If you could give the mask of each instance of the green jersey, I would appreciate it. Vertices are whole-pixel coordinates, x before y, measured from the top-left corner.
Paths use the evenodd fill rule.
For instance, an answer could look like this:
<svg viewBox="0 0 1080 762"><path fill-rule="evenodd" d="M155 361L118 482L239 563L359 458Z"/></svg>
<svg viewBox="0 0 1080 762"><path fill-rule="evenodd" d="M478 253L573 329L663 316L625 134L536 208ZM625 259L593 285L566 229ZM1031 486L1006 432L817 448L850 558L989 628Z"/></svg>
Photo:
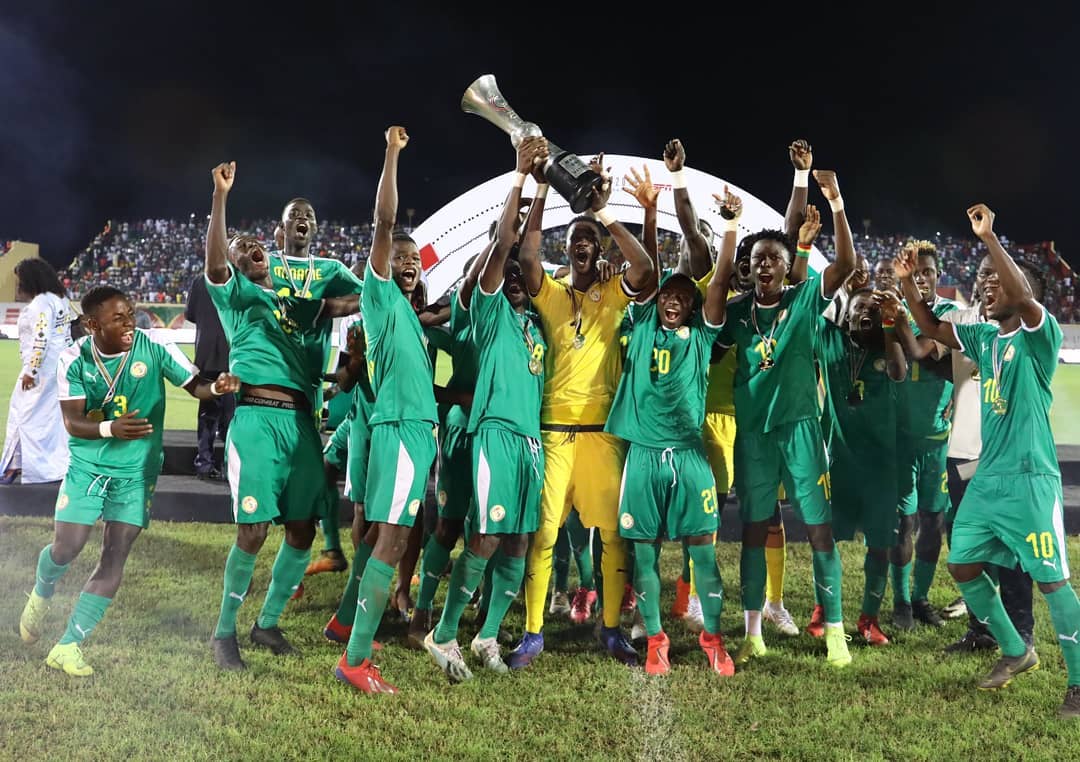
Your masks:
<svg viewBox="0 0 1080 762"><path fill-rule="evenodd" d="M71 463L92 472L120 478L157 478L163 459L162 440L166 399L165 379L175 386L182 387L196 377L198 370L174 344L157 343L141 330L136 330L131 350L117 355L104 355L96 352L90 336L83 337L60 355L57 369L59 400L84 400L84 409L92 419L112 420L135 410L153 426L152 434L142 439L124 440L114 438L86 439L71 436L69 446ZM113 381L112 396L106 401Z"/></svg>
<svg viewBox="0 0 1080 762"><path fill-rule="evenodd" d="M475 383L475 391L467 430L470 435L483 428L502 428L532 439L540 439L540 409L544 386L546 345L537 315L516 312L502 293L501 287L492 294L485 294L478 285L473 291L469 313L478 355L478 372Z"/></svg>
<svg viewBox="0 0 1080 762"><path fill-rule="evenodd" d="M666 329L660 324L657 305L654 299L646 304L632 304L628 311L633 325L623 372L605 428L608 432L632 443L656 449L697 447L702 445L702 427L705 416L705 399L711 350L721 327L707 325L700 309L695 311L688 322L676 330Z"/></svg>
<svg viewBox="0 0 1080 762"><path fill-rule="evenodd" d="M374 272L369 259L365 276L365 286L361 299L367 350L368 375L376 398L370 425L411 420L438 423L432 383L432 367L423 330L412 306L392 278L383 278Z"/></svg>
<svg viewBox="0 0 1080 762"><path fill-rule="evenodd" d="M313 258L314 267L310 268L309 280L309 260L305 257L286 257L280 252L274 252L270 257L270 272L275 292L280 296L315 300L362 293L363 282L340 260L318 257ZM307 360L311 364L312 370L320 375L326 372L331 353L333 328L332 321L319 321L314 324L305 326L299 335ZM316 411L321 405L321 383L317 388Z"/></svg>
<svg viewBox="0 0 1080 762"><path fill-rule="evenodd" d="M897 384L888 377L886 354L880 349L864 349L850 339L848 332L822 317L815 350L826 388L826 410L823 416L822 429L831 453L837 444L858 455L873 458L896 458Z"/></svg>
<svg viewBox="0 0 1080 762"><path fill-rule="evenodd" d="M235 272L230 264L230 277L224 284L216 284L207 279L208 292L218 312L230 349L229 354L230 372L247 385L274 385L297 390L307 395L314 408L315 391L321 386L322 371L311 366L307 359L301 334L306 327L314 325L321 313L323 306L321 300L309 300L277 295L272 289L264 288Z"/></svg>
<svg viewBox="0 0 1080 762"><path fill-rule="evenodd" d="M793 286L785 286L778 303L769 307L758 306L753 291L728 301L726 319L718 340L725 347L738 346L734 384L734 399L737 429L757 433L768 433L782 425L809 418L819 418L820 412L813 349L820 315L832 301L824 295L820 278L812 278Z"/></svg>
<svg viewBox="0 0 1080 762"><path fill-rule="evenodd" d="M922 438L946 439L950 428L951 410L953 386L952 382L925 368L917 361L911 361L909 365L906 381L899 390L899 428L904 435L915 439ZM938 296L931 308L934 315L940 319L942 315L958 309L957 302ZM913 333L918 336L920 330L909 315L909 321Z"/></svg>
<svg viewBox="0 0 1080 762"><path fill-rule="evenodd" d="M1059 350L1063 340L1062 331L1056 319L1044 310L1041 322L1034 329L1024 326L1009 334L999 334L996 326L987 323L953 324L953 330L963 353L978 365L981 382L981 426L982 448L976 476L1029 474L1060 475L1054 439L1049 420L1049 413L1052 402L1051 382L1057 367Z"/></svg>
<svg viewBox="0 0 1080 762"><path fill-rule="evenodd" d="M470 318L470 311L461 304L459 290L452 293L449 327L450 345L448 353L452 361L452 375L447 384L447 390L472 392L476 385L479 368L477 349L472 340L472 328ZM445 421L447 425L455 425L463 428L468 427L471 417L468 409L454 404L448 411ZM472 301L475 302L478 289L474 287Z"/></svg>
<svg viewBox="0 0 1080 762"><path fill-rule="evenodd" d="M353 421L359 420L363 426L367 428L374 406L374 395L367 372L366 361L363 366L364 370L361 374L351 392L351 405L347 418ZM350 334L358 331L362 335L363 326L361 314L354 314L342 320L339 335L339 352L348 354L348 342Z"/></svg>

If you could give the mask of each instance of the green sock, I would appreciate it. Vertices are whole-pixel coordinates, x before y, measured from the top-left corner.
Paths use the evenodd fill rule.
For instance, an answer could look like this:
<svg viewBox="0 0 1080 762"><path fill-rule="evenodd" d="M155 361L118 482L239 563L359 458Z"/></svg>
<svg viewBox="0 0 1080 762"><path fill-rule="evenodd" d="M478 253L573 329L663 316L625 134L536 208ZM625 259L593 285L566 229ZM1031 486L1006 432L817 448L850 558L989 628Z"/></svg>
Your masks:
<svg viewBox="0 0 1080 762"><path fill-rule="evenodd" d="M1025 654L1027 647L1006 613L999 593L988 576L983 572L973 580L966 582L958 582L958 587L968 607L980 623L988 628L997 641L1004 656L1015 657Z"/></svg>
<svg viewBox="0 0 1080 762"><path fill-rule="evenodd" d="M374 548L362 542L355 551L348 581L337 610L336 617L339 623L351 627L355 618L360 581L367 563Z"/></svg>
<svg viewBox="0 0 1080 762"><path fill-rule="evenodd" d="M888 582L888 559L876 556L868 552L865 557L863 569L865 574L865 582L861 613L865 614L871 617L876 617L880 610L884 593Z"/></svg>
<svg viewBox="0 0 1080 762"><path fill-rule="evenodd" d="M569 578L571 546L568 532L565 527L559 529L553 551L552 560L554 584L555 591L568 591Z"/></svg>
<svg viewBox="0 0 1080 762"><path fill-rule="evenodd" d="M420 582L418 595L416 603L416 609L430 611L441 577L447 566L452 548L445 548L437 541L436 536L432 533L424 547L419 572Z"/></svg>
<svg viewBox="0 0 1080 762"><path fill-rule="evenodd" d="M911 596L912 601L920 601L927 600L928 596L934 577L936 569L936 564L918 559L914 560L914 581Z"/></svg>
<svg viewBox="0 0 1080 762"><path fill-rule="evenodd" d="M488 612L478 636L482 639L497 638L500 626L510 606L519 593L525 572L525 558L508 556L501 553L493 557L486 567L492 576L486 597L490 602Z"/></svg>
<svg viewBox="0 0 1080 762"><path fill-rule="evenodd" d="M1080 623L1080 602L1074 589L1066 579L1065 585L1051 593L1045 594L1046 599L1067 669L1069 686L1080 685Z"/></svg>
<svg viewBox="0 0 1080 762"><path fill-rule="evenodd" d="M302 581L306 567L310 559L310 548L298 549L283 540L273 566L271 580L262 609L257 619L257 626L264 629L275 627L289 599Z"/></svg>
<svg viewBox="0 0 1080 762"><path fill-rule="evenodd" d="M48 599L54 594L55 584L67 571L70 564L60 565L54 562L51 555L51 544L45 547L39 555L36 572L35 591L38 596Z"/></svg>
<svg viewBox="0 0 1080 762"><path fill-rule="evenodd" d="M102 618L112 599L85 592L80 594L65 631L59 642L59 646L73 643L80 643L88 637Z"/></svg>
<svg viewBox="0 0 1080 762"><path fill-rule="evenodd" d="M681 578L684 583L689 584L691 580L691 554L690 547L684 538L682 542L682 562Z"/></svg>
<svg viewBox="0 0 1080 762"><path fill-rule="evenodd" d="M594 570L592 553L590 552L589 529L583 526L576 511L571 511L565 525L568 535L571 550L578 568L579 578L579 586L589 590L594 589Z"/></svg>
<svg viewBox="0 0 1080 762"><path fill-rule="evenodd" d="M457 557L449 580L446 600L439 623L435 629L434 639L438 643L446 643L456 639L461 616L483 578L488 560L472 553L467 547L464 552Z"/></svg>
<svg viewBox="0 0 1080 762"><path fill-rule="evenodd" d="M710 634L721 633L721 615L723 607L723 585L717 561L714 543L709 544L688 546L688 552L693 561L697 588L703 614L705 631Z"/></svg>
<svg viewBox="0 0 1080 762"><path fill-rule="evenodd" d="M325 517L320 521L324 539L324 550L341 552L340 529L340 495L336 487L328 489L328 502Z"/></svg>
<svg viewBox="0 0 1080 762"><path fill-rule="evenodd" d="M835 543L832 552L812 551L812 558L815 588L820 592L826 625L843 622L841 588L842 572L840 556Z"/></svg>
<svg viewBox="0 0 1080 762"><path fill-rule="evenodd" d="M662 631L660 608L660 581L658 569L659 543L635 542L634 567L635 590L638 600L638 609L642 616L648 636L656 635Z"/></svg>
<svg viewBox="0 0 1080 762"><path fill-rule="evenodd" d="M740 571L742 594L742 603L744 611L760 611L763 606L765 593L767 570L764 547L751 547L743 544L740 560Z"/></svg>
<svg viewBox="0 0 1080 762"><path fill-rule="evenodd" d="M237 615L247 593L255 569L256 556L243 551L234 543L229 553L225 568L221 609L214 636L219 639L235 635Z"/></svg>
<svg viewBox="0 0 1080 762"><path fill-rule="evenodd" d="M486 619L488 615L494 594L494 570L503 560L505 555L500 546L488 561L484 574L482 591L478 606L479 618L486 623Z"/></svg>
<svg viewBox="0 0 1080 762"><path fill-rule="evenodd" d="M906 565L899 566L890 562L890 574L894 593L893 597L894 605L899 604L911 604L911 596L910 577L913 563L909 561Z"/></svg>
<svg viewBox="0 0 1080 762"><path fill-rule="evenodd" d="M370 658L372 641L386 608L390 586L394 573L394 568L373 557L367 561L359 584L358 599L353 628L347 647L346 655L348 666L356 666L366 659Z"/></svg>

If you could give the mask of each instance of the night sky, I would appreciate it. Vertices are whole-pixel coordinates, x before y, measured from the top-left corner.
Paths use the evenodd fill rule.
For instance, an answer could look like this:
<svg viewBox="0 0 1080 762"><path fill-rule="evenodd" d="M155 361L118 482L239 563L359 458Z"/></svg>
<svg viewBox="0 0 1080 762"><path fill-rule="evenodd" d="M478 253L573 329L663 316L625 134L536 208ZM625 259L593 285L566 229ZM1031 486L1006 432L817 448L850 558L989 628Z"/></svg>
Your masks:
<svg viewBox="0 0 1080 762"><path fill-rule="evenodd" d="M789 11L774 3L752 3L725 17L721 11L739 4L710 4L711 14L687 16L670 3L640 15L617 3L561 8L548 4L503 4L485 12L414 3L356 4L315 15L305 3L224 10L215 4L79 3L38 0L21 10L0 10L0 238L40 241L43 255L62 267L110 220L206 215L211 197L210 168L220 160L237 160L239 177L230 200L230 219L277 216L288 197L308 196L323 219L370 221L387 125L404 124L413 138L400 163L400 221L411 206L417 223L472 185L512 168L513 153L505 134L458 108L462 92L479 74L494 73L510 105L558 144L587 156L595 150L658 157L671 136L685 141L689 165L730 179L782 210L792 181L785 147L797 136L811 140L817 167L837 170L853 229L916 234L969 232L963 210L981 200L997 212L997 231L1017 241L1054 239L1064 256L1077 266L1077 163L1079 26L1075 17L1036 15L1013 3L996 11L986 4L889 18L883 5L863 4L856 15L834 13L825 2Z"/></svg>

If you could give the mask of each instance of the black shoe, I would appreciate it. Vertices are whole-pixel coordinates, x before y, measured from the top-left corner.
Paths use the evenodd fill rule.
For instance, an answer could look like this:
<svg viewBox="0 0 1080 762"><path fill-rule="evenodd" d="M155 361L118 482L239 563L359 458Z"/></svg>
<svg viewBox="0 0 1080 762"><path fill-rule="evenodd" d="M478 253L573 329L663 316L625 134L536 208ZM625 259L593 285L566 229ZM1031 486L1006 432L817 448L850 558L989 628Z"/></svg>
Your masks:
<svg viewBox="0 0 1080 762"><path fill-rule="evenodd" d="M253 644L268 647L274 655L286 655L295 653L296 649L286 640L280 628L276 626L271 628L261 628L254 622L250 633L250 637Z"/></svg>
<svg viewBox="0 0 1080 762"><path fill-rule="evenodd" d="M211 642L214 659L217 666L223 670L242 670L247 668L240 655L237 638L235 634L224 638L213 637Z"/></svg>
<svg viewBox="0 0 1080 762"><path fill-rule="evenodd" d="M953 601L942 609L941 614L944 619L958 619L966 616L968 612L966 604L961 596Z"/></svg>
<svg viewBox="0 0 1080 762"><path fill-rule="evenodd" d="M914 601L912 605L912 611L914 618L926 625L937 628L944 626L944 622L928 601L924 600Z"/></svg>
<svg viewBox="0 0 1080 762"><path fill-rule="evenodd" d="M208 471L197 473L197 478L206 481L225 481L225 476L223 472L216 468L212 468Z"/></svg>
<svg viewBox="0 0 1080 762"><path fill-rule="evenodd" d="M915 626L914 622L912 604L904 602L899 602L894 604L892 619L894 625L897 629L907 631L913 630Z"/></svg>
<svg viewBox="0 0 1080 762"><path fill-rule="evenodd" d="M1080 718L1080 685L1072 685L1067 688L1064 701L1058 712L1059 717L1069 719Z"/></svg>
<svg viewBox="0 0 1080 762"><path fill-rule="evenodd" d="M996 640L991 636L987 634L983 634L968 630L961 638L944 649L944 653L970 653L983 650L996 650L997 646Z"/></svg>

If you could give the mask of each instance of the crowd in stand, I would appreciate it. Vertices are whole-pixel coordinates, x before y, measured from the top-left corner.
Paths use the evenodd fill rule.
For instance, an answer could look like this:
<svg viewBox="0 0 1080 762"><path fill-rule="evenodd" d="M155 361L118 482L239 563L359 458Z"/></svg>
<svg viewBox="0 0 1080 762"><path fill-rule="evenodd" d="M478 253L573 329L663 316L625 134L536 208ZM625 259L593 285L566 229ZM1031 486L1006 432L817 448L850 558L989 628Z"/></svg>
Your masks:
<svg viewBox="0 0 1080 762"><path fill-rule="evenodd" d="M74 298L96 285L108 283L129 292L138 302L183 303L193 275L202 268L206 221L194 216L186 220L146 220L108 225L73 261L64 280ZM1076 295L1076 275L1048 241L1024 246L1004 241L1013 256L1036 265L1044 274L1047 287L1045 304L1062 322L1080 322L1080 302ZM985 246L971 239L937 235L928 238L936 244L942 265L939 285L956 287L967 298L979 262L985 254ZM313 250L324 256L340 259L350 266L365 260L371 244L371 224L321 223ZM872 268L879 260L890 260L911 236L895 235L859 235L856 241L857 252L866 258ZM566 264L564 227L544 231L543 259L556 264ZM660 259L664 267L674 267L678 253L679 235L659 230ZM261 238L271 247L276 220L241 221L240 228ZM822 236L818 243L829 260L834 256L832 237Z"/></svg>

